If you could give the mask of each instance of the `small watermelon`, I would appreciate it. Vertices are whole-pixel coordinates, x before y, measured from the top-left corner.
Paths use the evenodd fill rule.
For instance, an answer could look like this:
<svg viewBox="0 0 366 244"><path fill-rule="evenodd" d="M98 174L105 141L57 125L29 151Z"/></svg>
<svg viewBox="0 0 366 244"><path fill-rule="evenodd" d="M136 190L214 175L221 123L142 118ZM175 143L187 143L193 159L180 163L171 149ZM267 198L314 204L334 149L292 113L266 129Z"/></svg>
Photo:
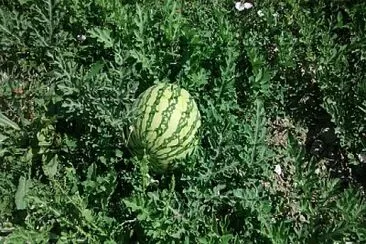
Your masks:
<svg viewBox="0 0 366 244"><path fill-rule="evenodd" d="M134 104L133 108L135 120L132 125L132 130L130 135L129 146L130 150L136 155L140 157L147 156L152 170L156 172L161 172L171 168L174 160L184 158L192 153L198 141L197 134L201 124L201 116L195 101L186 90L174 84L160 83L149 88L140 95Z"/></svg>

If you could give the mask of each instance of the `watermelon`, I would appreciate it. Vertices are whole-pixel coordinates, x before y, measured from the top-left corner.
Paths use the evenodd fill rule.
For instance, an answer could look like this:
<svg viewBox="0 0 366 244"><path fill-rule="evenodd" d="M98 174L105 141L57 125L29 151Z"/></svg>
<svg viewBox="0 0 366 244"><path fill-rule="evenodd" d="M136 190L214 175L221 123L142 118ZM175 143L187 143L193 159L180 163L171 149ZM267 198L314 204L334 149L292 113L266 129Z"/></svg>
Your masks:
<svg viewBox="0 0 366 244"><path fill-rule="evenodd" d="M185 158L193 152L198 141L197 134L201 124L201 116L195 101L186 90L174 84L164 83L160 83L149 88L142 93L137 99L133 106L134 118L132 125L132 130L130 133L129 147L133 153L139 157L147 156L150 170L160 172L173 167L172 163L176 160Z"/></svg>

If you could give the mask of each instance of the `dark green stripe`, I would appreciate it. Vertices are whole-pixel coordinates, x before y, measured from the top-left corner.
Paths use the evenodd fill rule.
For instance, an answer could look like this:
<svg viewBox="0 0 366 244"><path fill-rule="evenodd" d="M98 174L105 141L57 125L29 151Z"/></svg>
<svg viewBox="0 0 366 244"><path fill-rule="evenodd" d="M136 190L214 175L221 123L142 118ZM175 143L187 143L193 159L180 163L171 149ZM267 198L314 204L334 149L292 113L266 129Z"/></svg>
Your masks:
<svg viewBox="0 0 366 244"><path fill-rule="evenodd" d="M148 113L148 118L146 122L146 127L148 128L144 128L140 127L141 131L143 129L145 134L144 135L144 141L147 137L148 132L149 134L149 127L151 124L154 118L154 117L158 111L156 109L160 102L166 89L168 89L168 87L166 86L161 86L157 92L157 94L153 104L148 106L152 107L151 108L151 110L149 114ZM151 146L148 147L150 148L146 148L149 150L150 153ZM146 114L143 115L146 116ZM147 142L148 141L144 142L147 143ZM146 112L146 109L145 110ZM142 127L142 124L141 125Z"/></svg>
<svg viewBox="0 0 366 244"><path fill-rule="evenodd" d="M140 105L143 107L138 107L138 113L137 115L140 120L139 122L140 122L136 129L137 129L138 133L138 138L144 146L145 145L147 144L146 138L146 134L147 134L146 128L142 128L143 124L144 119L145 121L146 111L149 106L147 103L148 103L152 96L152 95L157 88L158 90L158 94L162 92L160 91L166 88L164 87L166 86L156 85L152 87L151 87L143 93L143 97L144 95L146 99L140 99L145 103ZM157 100L157 98L155 101L156 104ZM152 113L148 114L151 115L151 114Z"/></svg>
<svg viewBox="0 0 366 244"><path fill-rule="evenodd" d="M134 127L132 132L131 132L128 144L132 147L134 153L140 154L143 147L142 143L140 139L141 137L139 127L137 124L141 118L142 114L143 115L141 111L142 111L143 105L149 97L150 96L153 89L152 87L139 95L134 104L132 107L134 116L132 125L133 123Z"/></svg>
<svg viewBox="0 0 366 244"><path fill-rule="evenodd" d="M184 111L178 123L178 128L171 137L167 138L164 139L162 144L157 148L154 150L156 153L161 150L166 148L169 144L170 143L175 140L178 139L178 145L180 145L181 144L180 139L180 134L181 130L187 126L189 121L188 122L188 117L192 111L193 105L192 99L191 101L190 99L186 111Z"/></svg>
<svg viewBox="0 0 366 244"><path fill-rule="evenodd" d="M168 107L165 111L163 111L161 115L162 117L161 125L156 129L157 135L155 139L152 144L153 146L154 147L156 142L158 141L156 140L162 139L158 137L161 137L169 128L169 123L172 117L174 111L178 102L178 98L180 97L182 89L180 88L175 88L171 87L172 96L170 98L168 102L169 106ZM153 153L160 149L157 148L153 149Z"/></svg>
<svg viewBox="0 0 366 244"><path fill-rule="evenodd" d="M198 110L197 109L195 121L193 123L190 129L187 133L187 134L180 138L179 144L176 146L171 147L171 151L167 153L159 155L156 155L160 158L165 158L170 157L177 153L177 151L179 152L182 147L183 144L186 143L189 138L192 134L194 130L198 129L200 119L200 115ZM193 100L191 100L191 103L192 107L190 111L189 109L188 115L191 113L194 106ZM172 140L169 140L166 145L163 146L167 147L168 145ZM179 135L180 130L179 130L176 135L180 136ZM188 146L182 148L187 148L190 144L189 142ZM188 121L186 118L186 123L187 125ZM176 139L176 136L175 138L172 139ZM183 127L182 125L181 129Z"/></svg>
<svg viewBox="0 0 366 244"><path fill-rule="evenodd" d="M131 144L134 148L134 151L139 151L143 149L146 142L142 140L142 133L143 131L141 129L147 107L148 107L146 103L151 98L152 94L158 86L156 85L149 88L142 93L140 95L137 100L137 101L133 107L136 110L132 112L134 112L135 122L133 123L135 126L134 130L131 134Z"/></svg>
<svg viewBox="0 0 366 244"><path fill-rule="evenodd" d="M150 88L143 93L142 92L137 108L136 106L137 111L137 115L136 115L140 123L135 129L138 133L138 134L137 138L140 140L140 144L141 142L142 137L142 132L141 127L142 129L142 123L144 119L145 113L147 108L146 104L147 102L151 97L151 95L155 89L155 87L150 87Z"/></svg>
<svg viewBox="0 0 366 244"><path fill-rule="evenodd" d="M192 146L195 142L195 137L192 138L192 142L188 143L188 145L184 147L181 147L181 145L185 143L188 139L194 130L198 130L199 128L200 115L199 112L197 112L195 121L193 124L193 125L186 135L184 136L182 140L183 142L179 144L176 146L171 147L172 150L170 152L160 155L156 156L161 160L167 160L167 159L176 155L180 154Z"/></svg>

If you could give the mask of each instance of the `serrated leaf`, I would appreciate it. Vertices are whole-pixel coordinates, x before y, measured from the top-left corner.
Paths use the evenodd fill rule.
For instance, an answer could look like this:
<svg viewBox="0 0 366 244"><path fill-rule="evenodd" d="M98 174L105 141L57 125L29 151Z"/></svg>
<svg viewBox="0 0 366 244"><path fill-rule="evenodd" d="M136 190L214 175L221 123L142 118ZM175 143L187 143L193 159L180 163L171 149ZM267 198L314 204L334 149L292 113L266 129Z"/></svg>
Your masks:
<svg viewBox="0 0 366 244"><path fill-rule="evenodd" d="M220 243L225 244L231 243L229 242L233 239L233 235L231 234L227 234L220 237L221 241Z"/></svg>
<svg viewBox="0 0 366 244"><path fill-rule="evenodd" d="M0 143L5 141L8 137L0 133Z"/></svg>
<svg viewBox="0 0 366 244"><path fill-rule="evenodd" d="M198 239L198 243L203 244L208 244L209 242L205 237L201 237L199 238Z"/></svg>
<svg viewBox="0 0 366 244"><path fill-rule="evenodd" d="M92 211L88 209L84 209L83 211L82 209L82 214L86 221L91 222L93 221L93 216Z"/></svg>
<svg viewBox="0 0 366 244"><path fill-rule="evenodd" d="M51 178L54 177L57 172L58 164L58 154L54 155L50 161L48 161L48 163L43 165L43 170L45 175Z"/></svg>
<svg viewBox="0 0 366 244"><path fill-rule="evenodd" d="M29 185L27 184L29 183L27 179L23 176L22 175L19 179L17 190L15 194L15 199L16 209L18 210L22 210L26 209L27 205L26 201L25 200L25 196L26 196Z"/></svg>
<svg viewBox="0 0 366 244"><path fill-rule="evenodd" d="M10 127L16 130L20 130L20 128L16 123L12 121L1 112L0 113L0 126L5 127Z"/></svg>
<svg viewBox="0 0 366 244"><path fill-rule="evenodd" d="M123 156L123 152L121 150L117 149L116 148L115 153L116 157L118 158L122 158Z"/></svg>
<svg viewBox="0 0 366 244"><path fill-rule="evenodd" d="M131 209L133 212L139 210L143 209L141 208L143 207L139 206L134 202L124 199L123 202L126 206L126 207Z"/></svg>
<svg viewBox="0 0 366 244"><path fill-rule="evenodd" d="M113 240L108 240L103 242L105 243L103 244L115 244L118 243Z"/></svg>
<svg viewBox="0 0 366 244"><path fill-rule="evenodd" d="M96 62L98 63L93 64L90 69L88 73L86 74L85 79L86 80L87 80L94 77L95 76L103 69L104 65L104 63L100 62Z"/></svg>
<svg viewBox="0 0 366 244"><path fill-rule="evenodd" d="M100 162L104 164L105 166L107 164L107 160L106 157L102 156L99 157Z"/></svg>
<svg viewBox="0 0 366 244"><path fill-rule="evenodd" d="M95 177L96 169L96 164L92 163L88 168L87 173L87 179L90 180L94 178Z"/></svg>
<svg viewBox="0 0 366 244"><path fill-rule="evenodd" d="M114 42L111 37L111 31L108 29L93 28L93 29L88 31L92 38L96 38L98 42L99 42L103 43L105 48L110 48L114 46Z"/></svg>
<svg viewBox="0 0 366 244"><path fill-rule="evenodd" d="M232 192L235 197L239 198L243 198L243 193L242 189L234 189Z"/></svg>

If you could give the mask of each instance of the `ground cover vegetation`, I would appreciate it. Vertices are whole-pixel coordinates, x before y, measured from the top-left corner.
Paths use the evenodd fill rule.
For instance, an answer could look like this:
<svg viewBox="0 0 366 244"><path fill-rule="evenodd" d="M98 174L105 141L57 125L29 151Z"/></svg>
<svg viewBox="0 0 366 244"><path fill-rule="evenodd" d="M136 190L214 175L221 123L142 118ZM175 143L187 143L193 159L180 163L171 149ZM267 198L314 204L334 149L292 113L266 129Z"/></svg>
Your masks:
<svg viewBox="0 0 366 244"><path fill-rule="evenodd" d="M253 7L238 12L233 1L202 1L154 0L150 1L106 0L0 0L0 242L11 243L172 243L341 243L350 242L361 243L366 240L366 208L364 195L366 150L366 4L362 1L293 0L275 1L269 0L253 1ZM176 168L163 174L149 172L149 161L132 155L127 147L133 118L132 105L138 96L149 87L160 82L174 83L187 90L196 102L201 115L202 123L198 134L199 142L193 154L176 162Z"/></svg>

